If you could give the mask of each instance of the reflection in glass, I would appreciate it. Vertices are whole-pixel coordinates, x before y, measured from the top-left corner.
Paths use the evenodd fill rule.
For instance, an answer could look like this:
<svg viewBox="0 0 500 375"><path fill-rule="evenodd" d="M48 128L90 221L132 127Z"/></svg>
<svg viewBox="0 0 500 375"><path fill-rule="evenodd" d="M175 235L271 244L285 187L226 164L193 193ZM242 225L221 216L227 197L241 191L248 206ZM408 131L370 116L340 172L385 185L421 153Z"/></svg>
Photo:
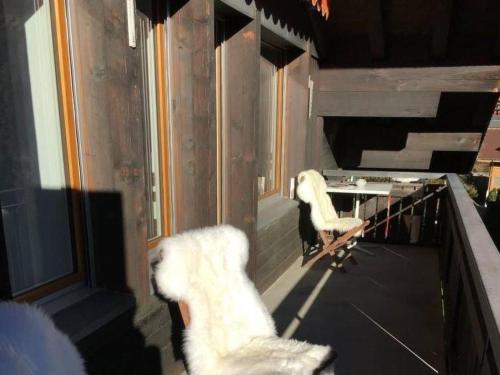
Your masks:
<svg viewBox="0 0 500 375"><path fill-rule="evenodd" d="M16 295L74 272L74 263L72 247L64 148L60 117L50 9L50 2L46 0L37 9L31 0L0 0L0 42L3 47L0 51L0 84L2 88L0 98L0 204L7 251L9 275L12 293Z"/></svg>
<svg viewBox="0 0 500 375"><path fill-rule="evenodd" d="M278 111L278 68L277 63L279 59L278 52L262 45L262 51L260 59L260 96L259 119L257 150L257 161L258 191L260 195L276 190L278 186L277 178L279 174L277 161L279 157L278 120L279 122Z"/></svg>

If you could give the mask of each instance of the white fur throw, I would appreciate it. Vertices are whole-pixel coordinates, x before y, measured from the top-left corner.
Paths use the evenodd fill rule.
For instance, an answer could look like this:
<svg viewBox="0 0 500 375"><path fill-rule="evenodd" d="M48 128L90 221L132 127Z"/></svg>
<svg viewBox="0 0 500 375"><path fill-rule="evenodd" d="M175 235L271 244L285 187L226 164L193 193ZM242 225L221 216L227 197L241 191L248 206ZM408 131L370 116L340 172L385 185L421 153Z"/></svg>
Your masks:
<svg viewBox="0 0 500 375"><path fill-rule="evenodd" d="M317 231L326 230L335 230L342 233L346 232L357 226L361 225L364 222L358 218L339 218L330 199L326 191L327 185L322 175L313 169L299 173L298 178L299 184L297 188L297 196L303 201L310 204L311 210L311 220L314 226Z"/></svg>
<svg viewBox="0 0 500 375"><path fill-rule="evenodd" d="M226 225L189 231L163 240L160 245L162 252L162 259L156 271L156 280L160 291L167 297L173 300L186 302L189 307L191 321L185 332L185 350L191 375L213 375L310 374L329 358L331 350L328 346L314 345L294 340L287 340L277 337L273 320L262 302L256 289L245 273L245 268L248 258L248 243L245 233L233 227Z"/></svg>
<svg viewBox="0 0 500 375"><path fill-rule="evenodd" d="M44 375L48 374L55 375L84 375L85 371L82 358L68 337L60 332L55 326L51 319L37 308L27 304L17 304L3 301L0 305L0 374Z"/></svg>

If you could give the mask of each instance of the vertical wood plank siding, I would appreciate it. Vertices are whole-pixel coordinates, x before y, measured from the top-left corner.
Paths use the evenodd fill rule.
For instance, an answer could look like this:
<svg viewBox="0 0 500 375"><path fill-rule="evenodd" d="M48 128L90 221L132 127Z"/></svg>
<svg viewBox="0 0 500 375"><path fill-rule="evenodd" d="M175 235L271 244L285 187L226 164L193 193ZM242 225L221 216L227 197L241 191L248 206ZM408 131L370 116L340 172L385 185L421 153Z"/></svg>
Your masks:
<svg viewBox="0 0 500 375"><path fill-rule="evenodd" d="M319 70L319 65L317 60L310 56L310 75L313 82L313 88L311 110L311 116L307 120L307 125L308 129L306 139L306 163L308 167L321 171L321 164L320 162L321 158L322 142L325 137L323 133L323 123L322 118L317 118L317 108L315 104L316 102L318 93L316 79L316 74ZM309 96L308 98L307 104L309 107ZM308 96L309 94L309 87L308 89Z"/></svg>
<svg viewBox="0 0 500 375"><path fill-rule="evenodd" d="M71 2L71 19L77 94L77 109L79 117L83 163L82 167L86 179L84 188L89 194L91 228L96 262L96 273L98 284L113 289L131 289L140 303L149 296L148 266L145 249L146 245L144 162L143 115L142 98L144 94L141 79L139 48L130 49L127 42L126 8L122 3L111 0L106 0L99 2Z"/></svg>
<svg viewBox="0 0 500 375"><path fill-rule="evenodd" d="M216 140L215 101L215 64L214 41L214 1L204 0L189 0L180 9L171 9L171 27L169 31L171 60L169 66L171 73L172 148L174 183L175 230L178 232L193 228L217 224Z"/></svg>
<svg viewBox="0 0 500 375"><path fill-rule="evenodd" d="M259 79L260 33L260 24L259 19L254 19L242 27L230 24L226 27L236 26L238 31L231 30L231 36L225 41L225 58L223 62L225 77L223 88L225 101L223 105L224 117L223 133L224 143L223 152L224 164L223 179L224 221L245 231L249 239L250 247L250 255L247 271L252 279L255 279L256 259L256 225L257 197L256 174L256 134L259 117Z"/></svg>

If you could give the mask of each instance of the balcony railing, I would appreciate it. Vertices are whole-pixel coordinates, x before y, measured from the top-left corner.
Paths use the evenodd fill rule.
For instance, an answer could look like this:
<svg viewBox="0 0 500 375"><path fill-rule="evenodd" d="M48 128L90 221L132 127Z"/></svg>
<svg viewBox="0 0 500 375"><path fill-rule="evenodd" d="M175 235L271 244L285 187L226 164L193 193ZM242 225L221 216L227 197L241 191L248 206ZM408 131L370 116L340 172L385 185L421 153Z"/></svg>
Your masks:
<svg viewBox="0 0 500 375"><path fill-rule="evenodd" d="M439 228L437 239L440 263L446 348L448 373L453 374L500 374L500 255L474 205L457 174L416 173L410 172L324 170L324 175L328 177L354 176L361 177L379 177L402 178L409 177L425 179L445 179L446 187L439 193L440 207L438 214L433 218ZM429 194L424 194L422 199Z"/></svg>

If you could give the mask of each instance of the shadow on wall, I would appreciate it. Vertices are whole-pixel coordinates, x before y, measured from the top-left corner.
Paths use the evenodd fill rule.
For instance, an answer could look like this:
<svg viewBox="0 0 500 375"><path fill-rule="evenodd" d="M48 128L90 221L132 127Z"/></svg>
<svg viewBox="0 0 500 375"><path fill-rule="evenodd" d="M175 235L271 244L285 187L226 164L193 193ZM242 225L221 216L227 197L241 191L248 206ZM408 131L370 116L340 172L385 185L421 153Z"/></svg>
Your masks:
<svg viewBox="0 0 500 375"><path fill-rule="evenodd" d="M51 30L49 1L35 7L32 0L13 2L0 0L0 39L6 47L0 51L0 73L0 85L2 89L0 96L0 170L2 177L0 181L0 297L10 298L14 291L20 292L74 274L77 269L85 271L77 284L91 284L96 287L67 307L55 309L53 317L58 327L76 342L85 359L89 374L163 374L167 365L163 362L169 349L180 354L180 342L177 325L171 323L168 305L156 303L154 311L148 314L143 306L138 306L138 294L128 287L127 280L143 278L147 284L148 273L139 270L133 275L127 275L127 270L135 272L134 256L145 250L145 239L138 235L137 224L142 213L135 211L129 196L116 192L88 192L87 197L87 220L80 214L81 223L76 223L72 214L77 210L85 211L81 207L72 206L76 202L80 206L83 192L66 189L67 182L66 163L60 125L56 86L48 90L47 75L33 74L32 67L53 73L54 66L39 56L49 59L51 55L44 31ZM83 248L81 262L77 261L77 253L72 251L77 243ZM78 239L72 234L81 232L83 238Z"/></svg>
<svg viewBox="0 0 500 375"><path fill-rule="evenodd" d="M88 193L91 210L91 220L93 257L84 257L94 259L95 269L86 265L88 277L90 267L95 272L96 288L90 290L85 297L58 311L53 312L52 316L57 326L75 342L83 357L89 374L163 374L169 366L168 360L183 360L182 345L182 321L176 304L163 304L151 314L137 317L138 307L135 295L127 285L125 245L123 226L122 201L120 193ZM61 257L56 246L49 246L64 226L64 220L68 218L73 208L67 207L68 216L58 215L47 216L48 210L58 213L58 202L62 202L76 193L69 190L49 190L41 189L36 192L35 203L39 209L43 201L44 213L22 204L14 206L2 207L0 225L2 240L0 249L1 259L13 262L4 264L9 272L16 272L20 266L25 266L23 277L28 279L30 275L47 271L46 263L37 262L37 258L41 255L55 264ZM29 228L29 232L13 233L16 229L23 231L23 225L14 226L12 221L30 214L38 215L34 221L50 220L51 226L40 225ZM23 242L16 241L20 235L39 240L38 247L42 253L38 254ZM13 259L11 255L15 247L19 256ZM76 254L72 253L74 267L77 267ZM69 219L70 226L74 228L75 223ZM75 238L70 240L75 245Z"/></svg>
<svg viewBox="0 0 500 375"><path fill-rule="evenodd" d="M311 213L311 209L310 205L302 201L299 201L299 220L298 224L299 232L302 242L302 249L303 255L309 254L311 248L318 243L318 236L310 218Z"/></svg>

